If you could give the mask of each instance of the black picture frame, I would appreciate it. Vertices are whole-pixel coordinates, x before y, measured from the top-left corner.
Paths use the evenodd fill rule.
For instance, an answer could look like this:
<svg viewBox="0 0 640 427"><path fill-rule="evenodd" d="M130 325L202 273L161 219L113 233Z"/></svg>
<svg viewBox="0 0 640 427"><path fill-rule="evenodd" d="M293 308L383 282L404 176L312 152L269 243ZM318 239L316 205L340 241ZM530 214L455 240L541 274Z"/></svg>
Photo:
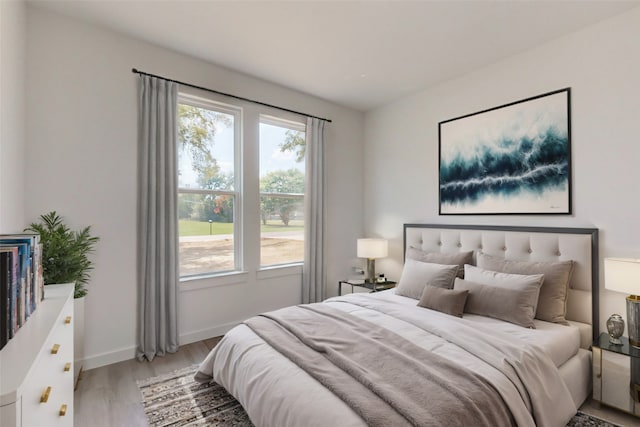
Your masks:
<svg viewBox="0 0 640 427"><path fill-rule="evenodd" d="M571 141L570 88L565 88L473 113L439 122L439 215L567 215L572 213L571 182Z"/></svg>

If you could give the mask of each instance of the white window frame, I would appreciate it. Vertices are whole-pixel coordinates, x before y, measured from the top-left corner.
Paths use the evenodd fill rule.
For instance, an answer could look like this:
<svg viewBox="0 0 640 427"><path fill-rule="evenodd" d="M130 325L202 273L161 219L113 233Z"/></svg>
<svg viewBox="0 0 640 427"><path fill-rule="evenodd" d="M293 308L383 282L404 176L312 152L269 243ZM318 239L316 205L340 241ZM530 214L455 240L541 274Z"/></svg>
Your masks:
<svg viewBox="0 0 640 427"><path fill-rule="evenodd" d="M242 164L242 141L243 109L238 106L231 105L181 92L178 93L178 104L184 104L199 108L207 109L234 116L234 190L213 190L186 188L177 188L178 194L206 194L214 196L219 195L228 195L233 196L234 202L233 232L234 244L234 270L224 270L180 276L181 282L212 277L219 277L242 272L244 264L243 259L242 233L243 203L242 181L243 177Z"/></svg>
<svg viewBox="0 0 640 427"><path fill-rule="evenodd" d="M306 124L304 123L275 116L266 114L259 114L259 125L264 124L286 128L294 131L305 132L305 143L306 141ZM304 264L304 252L303 257L300 261L287 262L276 264L262 265L262 255L259 256L259 271L267 273L266 272L289 267L300 266ZM299 194L281 193L264 193L258 190L258 195L260 199L263 195L268 195L278 197L285 197ZM259 234L259 238L262 239L262 232L260 228ZM261 141L257 141L261 150L262 148ZM307 178L307 172L305 166L305 181ZM303 205L305 195L303 192ZM260 172L260 164L258 167ZM262 247L260 244L260 248L262 251Z"/></svg>

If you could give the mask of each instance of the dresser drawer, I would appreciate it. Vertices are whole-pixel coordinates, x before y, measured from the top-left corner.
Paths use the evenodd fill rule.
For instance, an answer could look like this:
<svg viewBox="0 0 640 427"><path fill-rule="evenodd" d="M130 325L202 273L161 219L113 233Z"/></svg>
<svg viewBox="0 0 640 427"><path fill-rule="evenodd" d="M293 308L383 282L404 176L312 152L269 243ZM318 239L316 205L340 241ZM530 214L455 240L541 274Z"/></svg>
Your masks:
<svg viewBox="0 0 640 427"><path fill-rule="evenodd" d="M73 427L73 367L74 355L73 342L74 326L73 283L57 285L48 285L44 299L29 319L0 352L0 426L5 427Z"/></svg>
<svg viewBox="0 0 640 427"><path fill-rule="evenodd" d="M63 314L55 325L43 349L25 386L22 398L22 427L51 426L73 426L73 325L72 310L66 310L66 305Z"/></svg>

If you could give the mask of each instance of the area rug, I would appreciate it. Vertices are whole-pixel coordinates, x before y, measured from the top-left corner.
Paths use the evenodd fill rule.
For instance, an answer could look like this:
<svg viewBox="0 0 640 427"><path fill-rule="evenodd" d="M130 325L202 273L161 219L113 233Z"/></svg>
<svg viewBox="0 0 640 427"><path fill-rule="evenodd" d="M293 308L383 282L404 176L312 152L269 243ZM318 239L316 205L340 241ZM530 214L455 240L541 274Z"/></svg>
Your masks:
<svg viewBox="0 0 640 427"><path fill-rule="evenodd" d="M138 386L142 394L144 409L151 427L203 426L222 427L244 427L253 425L241 405L222 387L214 383L202 385L192 379L198 366L192 366L171 373L139 381ZM621 427L619 426L578 411L566 427Z"/></svg>
<svg viewBox="0 0 640 427"><path fill-rule="evenodd" d="M580 411L578 412L567 425L567 427L621 427L621 426L609 422L593 416L586 414Z"/></svg>
<svg viewBox="0 0 640 427"><path fill-rule="evenodd" d="M244 427L253 425L241 405L222 387L214 383L202 385L192 379L198 366L191 366L171 373L143 380L137 382L142 395L144 410L150 426L154 427L183 426L194 426Z"/></svg>

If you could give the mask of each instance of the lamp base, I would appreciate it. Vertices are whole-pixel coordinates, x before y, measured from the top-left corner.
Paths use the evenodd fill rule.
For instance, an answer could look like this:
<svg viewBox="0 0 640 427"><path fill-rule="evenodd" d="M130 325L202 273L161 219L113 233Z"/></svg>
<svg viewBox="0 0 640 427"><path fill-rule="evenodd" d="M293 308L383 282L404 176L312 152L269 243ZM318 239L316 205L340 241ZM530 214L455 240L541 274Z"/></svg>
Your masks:
<svg viewBox="0 0 640 427"><path fill-rule="evenodd" d="M365 282L368 283L375 283L376 279L375 270L375 259L369 258L367 258L367 264L365 278Z"/></svg>
<svg viewBox="0 0 640 427"><path fill-rule="evenodd" d="M640 297L635 295L631 295L626 298L627 318L627 327L629 338L629 342L633 347L640 348Z"/></svg>

